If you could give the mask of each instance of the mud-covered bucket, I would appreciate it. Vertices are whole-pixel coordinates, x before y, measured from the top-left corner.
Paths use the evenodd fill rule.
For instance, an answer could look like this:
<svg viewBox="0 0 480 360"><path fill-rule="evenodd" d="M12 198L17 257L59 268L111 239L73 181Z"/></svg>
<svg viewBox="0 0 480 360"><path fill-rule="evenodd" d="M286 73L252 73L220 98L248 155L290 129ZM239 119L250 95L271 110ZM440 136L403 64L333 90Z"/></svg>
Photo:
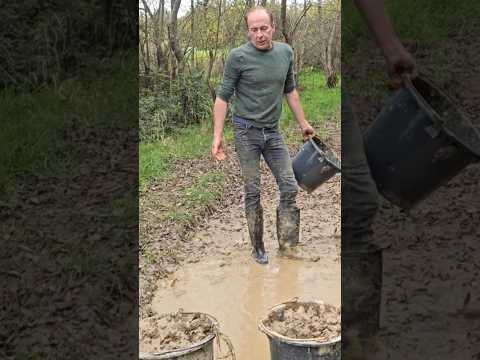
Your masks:
<svg viewBox="0 0 480 360"><path fill-rule="evenodd" d="M272 308L265 319L261 320L258 326L260 331L264 333L268 337L269 341L271 360L341 360L340 315L340 310L336 307L317 301L306 302L302 301L290 301L278 305ZM284 328L278 329L280 325L276 325L274 321L282 322L289 316L288 312L300 312L302 306L305 312L305 316L310 316L309 312L313 308L320 310L333 312L338 330L333 336L320 336L300 338L285 335L283 334L288 332ZM329 325L328 320L323 323L320 320L320 325L325 327L332 326L331 319ZM310 321L315 321L315 318L311 318Z"/></svg>
<svg viewBox="0 0 480 360"><path fill-rule="evenodd" d="M139 357L140 360L174 360L214 360L214 340L217 335L217 331L218 323L213 317L207 314L199 313L182 313L182 315L190 315L203 317L209 322L209 326L211 326L211 330L203 339L177 349L155 352L156 351L146 352L140 352Z"/></svg>
<svg viewBox="0 0 480 360"><path fill-rule="evenodd" d="M299 152L292 161L292 165L296 180L300 187L308 192L312 192L322 184L336 174L341 171L341 166L340 162L331 149L316 136L305 142Z"/></svg>
<svg viewBox="0 0 480 360"><path fill-rule="evenodd" d="M413 81L406 79L403 87L396 92L389 100L365 134L365 148L371 172L380 193L387 199L396 205L406 210L410 209L440 186L456 175L469 164L478 160L480 153L480 133L467 118L458 111L453 101L429 81L421 77L417 77Z"/></svg>

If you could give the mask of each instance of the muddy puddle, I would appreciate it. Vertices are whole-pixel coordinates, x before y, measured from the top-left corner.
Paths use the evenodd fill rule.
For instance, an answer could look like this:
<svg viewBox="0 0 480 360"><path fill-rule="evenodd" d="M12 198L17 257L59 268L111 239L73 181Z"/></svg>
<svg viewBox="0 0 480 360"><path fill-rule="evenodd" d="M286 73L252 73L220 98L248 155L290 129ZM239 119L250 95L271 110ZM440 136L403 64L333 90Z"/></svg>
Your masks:
<svg viewBox="0 0 480 360"><path fill-rule="evenodd" d="M162 280L152 304L152 310L158 314L177 311L180 307L185 311L196 311L210 314L218 320L221 330L232 340L237 360L270 359L268 340L257 328L259 320L264 317L273 306L297 297L308 300L320 300L335 305L340 306L340 263L327 259L313 262L281 258L271 253L269 265L261 266L250 260L246 251L236 251L232 254L232 261L227 263L220 259L206 258L196 263L186 265L169 278Z"/></svg>

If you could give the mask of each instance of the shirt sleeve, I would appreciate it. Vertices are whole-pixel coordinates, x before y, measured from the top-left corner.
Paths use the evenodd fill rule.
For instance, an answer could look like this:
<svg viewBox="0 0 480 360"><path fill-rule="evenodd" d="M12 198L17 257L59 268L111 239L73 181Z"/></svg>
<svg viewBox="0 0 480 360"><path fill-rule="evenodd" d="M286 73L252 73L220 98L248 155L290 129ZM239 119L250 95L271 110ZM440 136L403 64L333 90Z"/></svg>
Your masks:
<svg viewBox="0 0 480 360"><path fill-rule="evenodd" d="M293 50L289 47L290 62L285 82L284 87L284 93L287 94L293 91L296 87L296 86L293 69L293 61L294 59Z"/></svg>
<svg viewBox="0 0 480 360"><path fill-rule="evenodd" d="M230 52L230 53L226 60L223 77L221 84L217 87L217 96L223 100L228 102L233 94L238 81L240 77L241 71L242 59L240 54L239 54L234 50Z"/></svg>

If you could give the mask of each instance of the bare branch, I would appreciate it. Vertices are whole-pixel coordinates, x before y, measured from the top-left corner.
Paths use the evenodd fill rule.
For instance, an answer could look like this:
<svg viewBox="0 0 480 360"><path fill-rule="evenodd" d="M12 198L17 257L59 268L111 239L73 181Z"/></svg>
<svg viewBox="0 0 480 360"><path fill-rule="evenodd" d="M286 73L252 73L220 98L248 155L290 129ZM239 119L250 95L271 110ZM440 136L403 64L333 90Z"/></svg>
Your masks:
<svg viewBox="0 0 480 360"><path fill-rule="evenodd" d="M146 0L142 0L142 2L144 6L145 9L151 18L154 18L154 16L149 7L148 2L147 4Z"/></svg>

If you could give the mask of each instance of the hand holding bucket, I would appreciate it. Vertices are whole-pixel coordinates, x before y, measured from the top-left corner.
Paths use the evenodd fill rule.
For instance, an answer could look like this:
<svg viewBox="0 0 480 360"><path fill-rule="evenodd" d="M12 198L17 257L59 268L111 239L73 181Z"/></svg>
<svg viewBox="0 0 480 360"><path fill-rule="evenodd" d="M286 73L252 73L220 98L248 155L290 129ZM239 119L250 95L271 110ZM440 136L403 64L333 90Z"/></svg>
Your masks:
<svg viewBox="0 0 480 360"><path fill-rule="evenodd" d="M310 193L337 173L341 171L341 167L340 162L332 151L321 140L318 136L314 136L311 138L306 140L300 151L294 158L292 162L293 169L298 185L303 189Z"/></svg>
<svg viewBox="0 0 480 360"><path fill-rule="evenodd" d="M405 73L403 77L404 85L389 100L365 134L365 149L371 172L380 193L388 200L405 210L410 209L480 156L480 134L476 134L469 121L457 110L453 101L429 81L419 76L412 80Z"/></svg>

